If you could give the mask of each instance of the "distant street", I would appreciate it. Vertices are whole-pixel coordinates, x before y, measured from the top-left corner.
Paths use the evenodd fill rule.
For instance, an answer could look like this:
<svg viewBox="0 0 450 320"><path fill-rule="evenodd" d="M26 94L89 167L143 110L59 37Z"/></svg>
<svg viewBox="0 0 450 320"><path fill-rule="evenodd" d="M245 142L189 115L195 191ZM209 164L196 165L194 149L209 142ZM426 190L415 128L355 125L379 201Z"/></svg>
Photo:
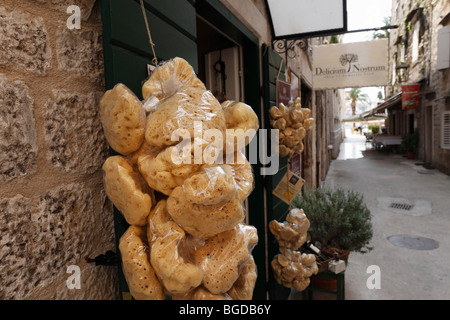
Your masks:
<svg viewBox="0 0 450 320"><path fill-rule="evenodd" d="M332 162L323 188L341 187L361 192L372 215L374 234L371 245L375 248L366 255L351 253L346 273L346 300L393 299L450 299L450 177L434 169L425 169L418 160L408 160L401 155L381 152L374 150L369 143L365 143L365 137L358 134L349 134L341 146L339 157ZM369 289L366 284L369 277L368 266L379 266L381 274L381 289Z"/></svg>

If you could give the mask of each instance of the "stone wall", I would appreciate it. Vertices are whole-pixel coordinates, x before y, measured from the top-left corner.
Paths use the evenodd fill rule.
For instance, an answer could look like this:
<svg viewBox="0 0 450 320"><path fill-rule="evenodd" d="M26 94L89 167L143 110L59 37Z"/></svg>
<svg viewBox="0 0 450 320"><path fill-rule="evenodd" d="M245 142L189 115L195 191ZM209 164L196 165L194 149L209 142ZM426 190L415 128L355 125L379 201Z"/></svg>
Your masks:
<svg viewBox="0 0 450 320"><path fill-rule="evenodd" d="M98 117L98 102L104 91L101 21L99 0L2 0L0 7L0 275L0 299L118 299L117 267L96 265L85 262L85 257L93 257L115 248L112 207L103 190L101 167L109 152ZM66 12L68 5L78 5L81 10L81 29L67 29L66 22L71 15ZM66 282L71 275L67 270L73 264L81 269L80 289L69 289Z"/></svg>

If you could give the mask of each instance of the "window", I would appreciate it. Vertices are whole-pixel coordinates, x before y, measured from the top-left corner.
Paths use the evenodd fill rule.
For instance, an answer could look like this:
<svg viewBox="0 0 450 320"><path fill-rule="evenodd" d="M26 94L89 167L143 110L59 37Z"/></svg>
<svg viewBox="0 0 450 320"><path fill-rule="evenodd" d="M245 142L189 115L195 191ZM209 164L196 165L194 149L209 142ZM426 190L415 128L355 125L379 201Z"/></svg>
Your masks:
<svg viewBox="0 0 450 320"><path fill-rule="evenodd" d="M450 26L447 26L440 29L439 28L438 35L438 43L437 64L437 68L438 70L442 70L450 67Z"/></svg>
<svg viewBox="0 0 450 320"><path fill-rule="evenodd" d="M450 111L446 111L442 113L441 140L441 147L444 149L450 149Z"/></svg>
<svg viewBox="0 0 450 320"><path fill-rule="evenodd" d="M413 31L412 40L412 51L411 56L412 62L414 62L418 60L419 54L419 46L420 38L419 40L420 30L420 20L419 20L415 22Z"/></svg>
<svg viewBox="0 0 450 320"><path fill-rule="evenodd" d="M405 62L405 45L402 43L400 46L400 64L406 63Z"/></svg>

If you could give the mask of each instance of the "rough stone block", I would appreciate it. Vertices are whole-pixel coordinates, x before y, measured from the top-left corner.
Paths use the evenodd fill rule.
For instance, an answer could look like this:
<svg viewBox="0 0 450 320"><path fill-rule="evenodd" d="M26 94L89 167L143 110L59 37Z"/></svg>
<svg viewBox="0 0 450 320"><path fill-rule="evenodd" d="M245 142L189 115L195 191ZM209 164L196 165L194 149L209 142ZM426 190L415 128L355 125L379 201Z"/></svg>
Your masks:
<svg viewBox="0 0 450 320"><path fill-rule="evenodd" d="M57 47L57 53L59 69L66 72L76 74L88 78L89 80L99 84L103 84L104 79L103 55L102 38L100 33L92 30L86 30L83 28L79 30L74 29L70 31L66 26L61 26L58 30L58 34L56 43Z"/></svg>
<svg viewBox="0 0 450 320"><path fill-rule="evenodd" d="M28 93L28 89L22 81L8 81L6 77L0 74L0 173L0 180L6 182L34 171L36 167L36 160L38 150L34 123L33 108L33 101Z"/></svg>
<svg viewBox="0 0 450 320"><path fill-rule="evenodd" d="M33 279L34 268L28 264L31 251L29 245L29 240L30 232L33 232L33 227L31 221L30 222L33 209L32 199L26 198L20 195L13 198L0 200L0 273L2 276L0 278L0 299L2 300L23 297L29 290L32 285L30 280ZM25 278L28 281L21 281Z"/></svg>
<svg viewBox="0 0 450 320"><path fill-rule="evenodd" d="M60 277L66 274L67 267L82 261L87 253L95 250L94 240L96 227L93 209L94 205L92 192L80 184L68 184L50 190L41 196L30 199L20 195L0 201L0 229L0 248L0 288L0 299L24 299L30 291L38 287L46 287Z"/></svg>
<svg viewBox="0 0 450 320"><path fill-rule="evenodd" d="M45 75L51 64L51 50L49 46L49 36L44 26L42 18L36 18L26 13L19 11L10 11L3 7L0 7L0 65L7 65L11 64L17 66L22 69L43 75Z"/></svg>
<svg viewBox="0 0 450 320"><path fill-rule="evenodd" d="M54 166L64 169L67 172L88 173L92 173L96 171L101 167L107 156L108 150L107 143L101 125L98 112L99 108L98 105L102 93L91 93L87 94L73 93L69 93L63 90L53 90L54 98L47 103L45 115L45 135L48 146L48 158Z"/></svg>

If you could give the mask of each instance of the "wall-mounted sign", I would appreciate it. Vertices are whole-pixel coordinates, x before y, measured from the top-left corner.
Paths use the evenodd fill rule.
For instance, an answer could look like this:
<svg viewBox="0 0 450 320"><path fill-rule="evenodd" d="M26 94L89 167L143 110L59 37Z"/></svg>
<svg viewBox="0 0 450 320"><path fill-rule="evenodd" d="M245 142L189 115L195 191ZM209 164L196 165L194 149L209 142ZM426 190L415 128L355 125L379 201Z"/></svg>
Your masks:
<svg viewBox="0 0 450 320"><path fill-rule="evenodd" d="M277 106L281 103L282 103L286 106L288 105L290 100L291 100L291 84L287 82L281 80L277 80L276 84L277 96Z"/></svg>
<svg viewBox="0 0 450 320"><path fill-rule="evenodd" d="M269 11L269 19L271 23L272 34L275 40L280 39L295 39L315 37L347 32L347 0L265 0Z"/></svg>
<svg viewBox="0 0 450 320"><path fill-rule="evenodd" d="M318 90L344 88L350 88L374 86L384 86L388 84L388 39L379 40L360 42L341 44L333 44L317 46L313 46L313 89Z"/></svg>
<svg viewBox="0 0 450 320"><path fill-rule="evenodd" d="M284 202L289 205L290 203L296 195L296 194L300 192L305 182L305 180L289 171L288 171L280 181L279 183L272 193L274 195Z"/></svg>
<svg viewBox="0 0 450 320"><path fill-rule="evenodd" d="M420 85L416 84L414 85L406 85L402 86L402 109L419 108L420 106L420 94L419 96L420 89Z"/></svg>

